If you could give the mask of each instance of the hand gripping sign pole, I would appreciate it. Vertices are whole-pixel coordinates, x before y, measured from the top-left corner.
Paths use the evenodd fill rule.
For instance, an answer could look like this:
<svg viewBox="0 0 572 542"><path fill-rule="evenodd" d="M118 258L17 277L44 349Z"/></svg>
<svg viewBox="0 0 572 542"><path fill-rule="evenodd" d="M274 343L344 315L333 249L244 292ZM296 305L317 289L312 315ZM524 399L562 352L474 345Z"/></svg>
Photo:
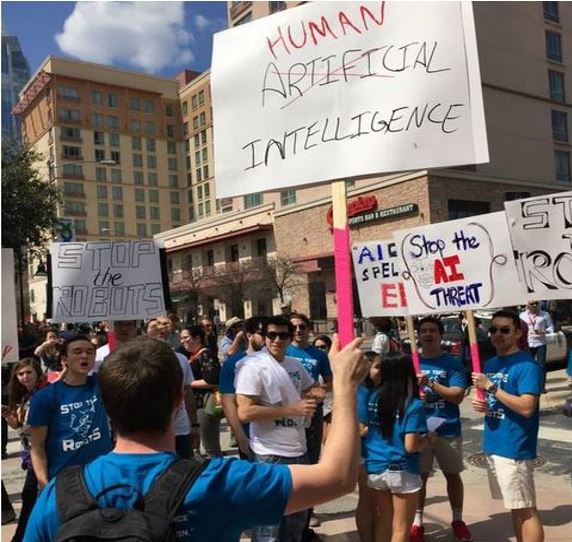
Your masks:
<svg viewBox="0 0 572 542"><path fill-rule="evenodd" d="M480 373L482 372L476 332L476 326L473 310L467 310L466 313L470 347L473 372ZM485 397L484 391L479 388L476 388L477 398L484 401Z"/></svg>
<svg viewBox="0 0 572 542"><path fill-rule="evenodd" d="M333 231L335 270L337 304L338 332L340 340L342 346L350 342L354 337L353 314L353 300L351 262L350 239L349 227L347 221L347 205L345 181L334 181L332 187Z"/></svg>

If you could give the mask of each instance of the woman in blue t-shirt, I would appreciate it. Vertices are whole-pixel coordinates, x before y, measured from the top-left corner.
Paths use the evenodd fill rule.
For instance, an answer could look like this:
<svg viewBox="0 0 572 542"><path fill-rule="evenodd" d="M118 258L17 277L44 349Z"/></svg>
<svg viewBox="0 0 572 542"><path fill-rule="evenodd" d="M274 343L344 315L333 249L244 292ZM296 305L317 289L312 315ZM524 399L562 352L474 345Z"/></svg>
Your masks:
<svg viewBox="0 0 572 542"><path fill-rule="evenodd" d="M410 357L402 353L389 353L381 360L379 388L358 396L359 421L367 426L367 433L362 441L362 455L365 461L368 485L376 491L378 514L376 521L376 539L394 542L407 542L418 499L418 492L422 486L419 461L419 453L427 444L427 427L423 403L419 399L419 394L414 366ZM391 538L386 534L391 532Z"/></svg>

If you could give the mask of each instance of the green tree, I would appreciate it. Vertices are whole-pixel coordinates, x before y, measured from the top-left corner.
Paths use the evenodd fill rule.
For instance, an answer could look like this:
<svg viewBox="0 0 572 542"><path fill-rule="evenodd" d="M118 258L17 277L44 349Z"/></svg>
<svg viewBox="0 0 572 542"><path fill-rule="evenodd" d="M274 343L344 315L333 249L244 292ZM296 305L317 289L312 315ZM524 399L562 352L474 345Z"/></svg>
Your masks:
<svg viewBox="0 0 572 542"><path fill-rule="evenodd" d="M60 193L54 184L43 179L34 165L42 158L36 151L25 148L18 144L10 142L2 145L1 173L2 181L2 247L9 248L19 251L25 246L35 246L40 247L51 238L57 224L57 205L62 202Z"/></svg>

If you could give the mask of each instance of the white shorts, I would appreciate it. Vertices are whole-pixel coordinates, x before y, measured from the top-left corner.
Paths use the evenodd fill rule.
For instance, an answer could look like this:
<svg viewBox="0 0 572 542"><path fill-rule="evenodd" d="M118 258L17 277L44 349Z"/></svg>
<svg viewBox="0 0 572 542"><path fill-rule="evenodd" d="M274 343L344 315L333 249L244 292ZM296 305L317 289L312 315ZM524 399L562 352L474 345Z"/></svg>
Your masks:
<svg viewBox="0 0 572 542"><path fill-rule="evenodd" d="M407 494L414 493L420 490L422 486L422 480L420 474L415 474L405 471L393 471L387 470L378 474L368 474L367 485L375 490L386 491L396 494Z"/></svg>
<svg viewBox="0 0 572 542"><path fill-rule="evenodd" d="M486 454L487 470L491 494L494 499L503 499L505 508L510 510L536 507L536 498L534 480L534 465L532 460L517 460L506 458L496 455L492 455Z"/></svg>

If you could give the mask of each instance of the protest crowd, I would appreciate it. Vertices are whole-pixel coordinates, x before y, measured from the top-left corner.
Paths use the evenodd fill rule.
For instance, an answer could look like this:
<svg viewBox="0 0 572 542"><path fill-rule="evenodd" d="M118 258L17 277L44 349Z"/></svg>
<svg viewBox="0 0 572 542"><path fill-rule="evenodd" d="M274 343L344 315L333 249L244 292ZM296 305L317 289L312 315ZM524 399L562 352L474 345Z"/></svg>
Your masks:
<svg viewBox="0 0 572 542"><path fill-rule="evenodd" d="M81 540L83 535L104 538L110 526L128 534L134 527L155 540L239 540L241 533L255 541L304 541L321 539L312 528L321 524L312 507L353 490L358 483L359 499L354 515L361 541L421 542L425 539L423 517L426 495L432 493L429 475L437 463L445 478L454 539L466 542L473 540L470 526L463 521L463 445L459 403L470 400L467 390L473 385L472 408L485 416L483 446L490 478L512 517L514 533L520 542L543 541L543 527L536 507L533 470L539 426L539 397L545 386L543 335L554 328L549 314L530 301L522 312L497 310L485 335L489 348L481 373L468 373L461 359L442 350L443 324L438 316L425 316L415 321L420 356L418 372L395 318L371 318L375 333L367 350L358 338L341 350L338 338L314 333L308 316L294 312L269 317L231 318L223 325L209 316L198 316L186 327L173 315L149 319L57 326L44 324L21 330L21 357L4 381L2 452L6 458L7 424L20 433L22 467L26 473L15 541ZM232 432L238 458L224 457L220 443L221 421L225 419ZM92 512L99 509L134 509L135 524ZM15 521L15 515L2 483L2 522Z"/></svg>

